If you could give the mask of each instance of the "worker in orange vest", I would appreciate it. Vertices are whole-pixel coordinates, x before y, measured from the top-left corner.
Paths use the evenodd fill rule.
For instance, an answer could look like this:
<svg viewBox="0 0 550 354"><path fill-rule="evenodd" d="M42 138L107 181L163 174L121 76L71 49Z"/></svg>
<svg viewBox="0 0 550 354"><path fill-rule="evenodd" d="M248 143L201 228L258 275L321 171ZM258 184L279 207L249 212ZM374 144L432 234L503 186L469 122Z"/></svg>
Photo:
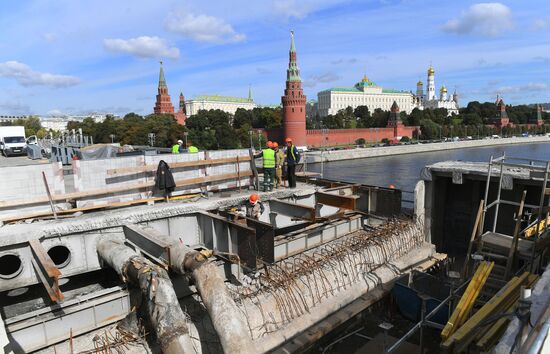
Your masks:
<svg viewBox="0 0 550 354"><path fill-rule="evenodd" d="M264 212L265 208L263 204L259 199L258 195L254 193L250 195L249 199L245 202L246 212L246 216L256 219L259 219L261 214Z"/></svg>

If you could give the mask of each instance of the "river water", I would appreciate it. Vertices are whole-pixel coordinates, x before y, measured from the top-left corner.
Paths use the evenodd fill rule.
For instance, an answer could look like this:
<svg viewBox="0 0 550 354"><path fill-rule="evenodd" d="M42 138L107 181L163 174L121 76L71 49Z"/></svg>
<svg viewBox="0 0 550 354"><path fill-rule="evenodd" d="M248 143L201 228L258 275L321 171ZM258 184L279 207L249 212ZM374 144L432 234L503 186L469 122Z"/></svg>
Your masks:
<svg viewBox="0 0 550 354"><path fill-rule="evenodd" d="M424 166L442 161L453 160L488 162L491 156L498 157L504 153L508 156L544 160L550 160L550 143L535 143L533 144L483 147L431 152L360 159L339 161L324 163L324 173L323 177L329 179L387 187L392 184L397 188L406 191L413 191L416 184L420 177L420 171ZM307 171L321 172L321 164L308 164Z"/></svg>

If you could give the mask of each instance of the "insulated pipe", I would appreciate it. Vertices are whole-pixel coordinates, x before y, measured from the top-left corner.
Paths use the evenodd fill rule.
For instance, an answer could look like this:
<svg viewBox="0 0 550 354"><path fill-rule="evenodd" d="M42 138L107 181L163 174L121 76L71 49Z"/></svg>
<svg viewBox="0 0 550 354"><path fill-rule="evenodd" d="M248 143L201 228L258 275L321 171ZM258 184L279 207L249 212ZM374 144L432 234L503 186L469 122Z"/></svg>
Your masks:
<svg viewBox="0 0 550 354"><path fill-rule="evenodd" d="M198 252L180 244L171 247L170 254L173 260L171 265L171 269L176 272L182 274L191 273L200 296L207 309L222 346L224 353L229 354L251 354L256 352L248 326L245 317L239 309L230 295L225 284L225 280L217 266L207 258L211 256L211 251L203 252Z"/></svg>
<svg viewBox="0 0 550 354"><path fill-rule="evenodd" d="M195 353L184 314L181 308L169 277L166 271L150 262L125 245L104 237L99 239L97 243L97 251L100 257L122 277L124 281L138 286L141 290L143 311L148 317L151 327L155 332L163 353L169 354L184 353Z"/></svg>

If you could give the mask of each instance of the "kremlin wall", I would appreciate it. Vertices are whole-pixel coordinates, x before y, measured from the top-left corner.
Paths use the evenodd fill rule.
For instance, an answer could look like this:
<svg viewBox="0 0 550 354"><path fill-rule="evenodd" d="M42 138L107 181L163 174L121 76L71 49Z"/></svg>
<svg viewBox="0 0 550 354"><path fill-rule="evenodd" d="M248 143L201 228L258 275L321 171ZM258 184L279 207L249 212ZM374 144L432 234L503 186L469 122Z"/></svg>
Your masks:
<svg viewBox="0 0 550 354"><path fill-rule="evenodd" d="M390 140L406 136L410 138L419 134L419 127L404 126L400 119L400 109L395 100L390 110L390 116L387 127L383 128L361 129L344 129L306 130L306 97L303 92L301 77L297 61L297 55L293 32L291 32L291 42L289 54L289 62L287 72L287 76L284 94L281 98L283 110L283 127L264 131L268 139L282 143L286 137L292 138L295 145L301 147L313 147L354 143L358 139L364 139L368 141L378 141L386 138ZM155 114L172 114L179 124L185 125L186 116L186 104L183 94L180 94L179 110L175 111L169 94L161 61L158 88L154 110ZM244 104L253 105L250 93L249 98Z"/></svg>
<svg viewBox="0 0 550 354"><path fill-rule="evenodd" d="M283 113L283 129L275 129L266 131L268 139L276 141L282 141L287 137L292 138L295 145L301 147L313 147L354 143L358 139L362 138L368 141L377 141L386 138L390 140L396 138L400 138L404 136L411 138L419 133L419 127L408 127L404 126L400 119L400 110L395 100L390 110L390 117L386 128L362 129L340 129L318 130L306 130L306 98L303 92L299 69L297 63L297 56L294 39L294 33L291 31L291 44L289 54L289 61L285 91L282 97Z"/></svg>

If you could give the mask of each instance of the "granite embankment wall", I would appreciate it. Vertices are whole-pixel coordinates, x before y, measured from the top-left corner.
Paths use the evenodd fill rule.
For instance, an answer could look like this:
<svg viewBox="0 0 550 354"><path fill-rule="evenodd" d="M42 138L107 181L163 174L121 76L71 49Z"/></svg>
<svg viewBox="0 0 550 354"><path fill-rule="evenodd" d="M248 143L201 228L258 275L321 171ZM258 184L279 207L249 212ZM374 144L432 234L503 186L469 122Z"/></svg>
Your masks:
<svg viewBox="0 0 550 354"><path fill-rule="evenodd" d="M351 149L347 150L320 151L307 152L305 159L307 163L327 162L334 161L397 155L458 149L490 146L505 145L550 142L550 137L543 136L531 137L506 138L496 139L472 140L424 144L401 145L381 147L375 147Z"/></svg>

